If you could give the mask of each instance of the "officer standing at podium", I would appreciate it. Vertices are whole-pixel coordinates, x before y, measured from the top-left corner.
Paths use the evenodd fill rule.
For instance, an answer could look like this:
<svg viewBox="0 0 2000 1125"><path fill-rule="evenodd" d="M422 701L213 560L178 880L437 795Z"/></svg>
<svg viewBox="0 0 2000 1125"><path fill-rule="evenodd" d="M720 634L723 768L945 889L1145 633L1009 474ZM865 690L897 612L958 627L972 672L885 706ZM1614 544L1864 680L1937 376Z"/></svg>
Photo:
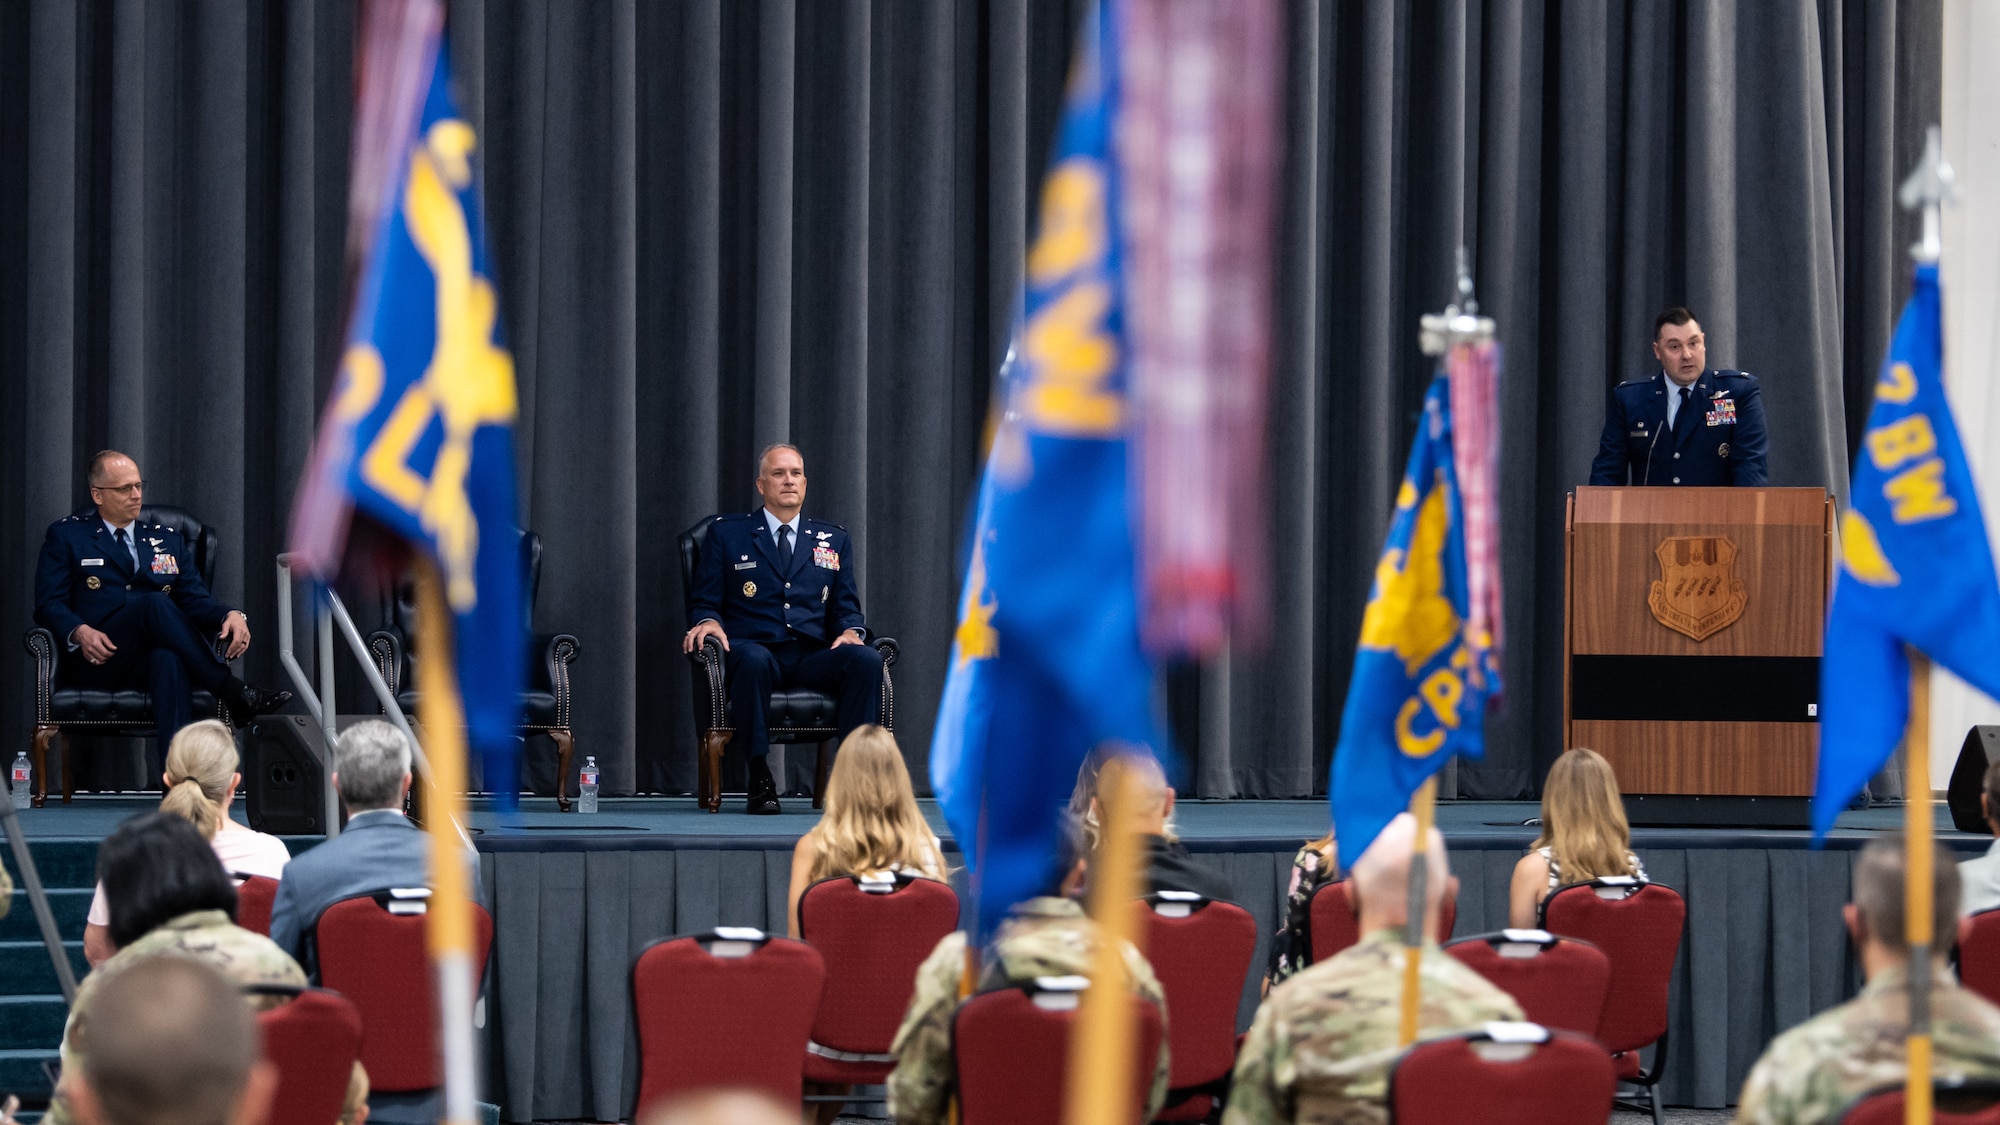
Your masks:
<svg viewBox="0 0 2000 1125"><path fill-rule="evenodd" d="M1620 383L1609 392L1604 427L1589 481L1590 485L1713 486L1765 486L1767 438L1758 379L1741 371L1707 369L1702 327L1688 309L1676 306L1662 311L1656 319L1653 351L1662 368L1649 378Z"/></svg>

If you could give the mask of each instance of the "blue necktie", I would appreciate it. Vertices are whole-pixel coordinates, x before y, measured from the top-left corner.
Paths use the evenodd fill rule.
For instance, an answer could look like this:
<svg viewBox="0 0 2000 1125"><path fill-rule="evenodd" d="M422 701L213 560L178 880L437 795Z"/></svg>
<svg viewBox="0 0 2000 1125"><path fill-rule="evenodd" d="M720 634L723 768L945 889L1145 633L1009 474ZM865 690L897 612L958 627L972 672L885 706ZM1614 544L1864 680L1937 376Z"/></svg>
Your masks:
<svg viewBox="0 0 2000 1125"><path fill-rule="evenodd" d="M120 547L127 555L130 560L135 573L138 565L136 554L127 536L126 530L122 528L114 529L114 537Z"/></svg>
<svg viewBox="0 0 2000 1125"><path fill-rule="evenodd" d="M781 573L788 575L792 568L793 558L793 547L791 539L791 529L789 524L781 524L779 531L779 537L778 550Z"/></svg>

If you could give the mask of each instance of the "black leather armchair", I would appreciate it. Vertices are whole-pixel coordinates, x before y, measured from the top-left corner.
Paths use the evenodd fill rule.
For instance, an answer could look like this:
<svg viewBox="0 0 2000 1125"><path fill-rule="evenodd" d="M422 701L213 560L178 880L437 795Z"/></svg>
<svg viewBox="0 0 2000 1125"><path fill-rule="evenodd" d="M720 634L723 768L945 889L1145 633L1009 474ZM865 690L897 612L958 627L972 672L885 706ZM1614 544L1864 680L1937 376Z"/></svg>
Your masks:
<svg viewBox="0 0 2000 1125"><path fill-rule="evenodd" d="M721 809L721 759L733 732L729 719L723 652L719 642L711 637L689 657L698 740L698 798L701 807L715 813ZM818 743L812 807L821 808L838 732L835 700L824 693L806 690L785 690L774 693L766 705L768 733L771 743ZM711 519L704 519L678 537L685 619L691 629L693 613L690 597L701 553L705 549ZM883 655L881 726L894 731L894 693L891 669L900 652L894 638L870 636L868 642Z"/></svg>
<svg viewBox="0 0 2000 1125"><path fill-rule="evenodd" d="M571 727L571 665L580 654L580 645L574 634L531 634L528 664L528 678L521 697L521 729L523 734L547 734L557 747L557 800L559 809L566 812L572 807L567 788L575 750ZM368 635L367 643L378 670L405 714L416 714L419 696L412 673L412 646L417 613L413 583L404 582L397 585L387 600L388 624ZM531 531L519 531L529 622L538 592L543 549L539 536Z"/></svg>
<svg viewBox="0 0 2000 1125"><path fill-rule="evenodd" d="M155 732L150 693L143 689L118 690L66 687L61 682L67 642L38 625L25 632L24 644L35 663L35 726L30 750L35 776L32 805L43 808L47 799L47 749L51 741L70 733L149 736ZM142 507L138 521L165 525L180 533L193 550L195 567L212 591L219 557L218 532L182 509L159 504ZM193 693L192 714L211 714L228 723L227 712L211 694L198 688ZM63 803L70 804L74 790L68 740L65 736L60 746ZM87 504L73 514L84 515L96 510ZM226 650L220 638L215 641L218 655Z"/></svg>

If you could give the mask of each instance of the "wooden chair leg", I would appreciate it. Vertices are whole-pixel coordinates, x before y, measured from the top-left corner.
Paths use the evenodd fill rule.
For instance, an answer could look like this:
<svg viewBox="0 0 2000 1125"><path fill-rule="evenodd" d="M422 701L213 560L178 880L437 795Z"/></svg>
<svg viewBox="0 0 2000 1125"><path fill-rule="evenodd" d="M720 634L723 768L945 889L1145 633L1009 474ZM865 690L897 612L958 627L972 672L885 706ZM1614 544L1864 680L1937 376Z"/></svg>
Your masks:
<svg viewBox="0 0 2000 1125"><path fill-rule="evenodd" d="M815 781L813 794L812 807L817 810L822 809L832 761L837 743L832 739L825 739L818 743Z"/></svg>
<svg viewBox="0 0 2000 1125"><path fill-rule="evenodd" d="M734 731L726 729L712 729L703 734L698 763L698 798L700 807L712 813L719 813L722 806L720 774L723 752Z"/></svg>
<svg viewBox="0 0 2000 1125"><path fill-rule="evenodd" d="M572 803L567 794L567 784L573 759L574 741L572 732L566 728L547 732L557 748L558 760L557 801L559 811L566 812L571 811Z"/></svg>
<svg viewBox="0 0 2000 1125"><path fill-rule="evenodd" d="M52 724L37 724L33 734L30 750L34 775L31 803L34 808L45 807L47 795L47 748L50 740L60 736L60 728ZM64 785L69 785L68 769L64 769Z"/></svg>

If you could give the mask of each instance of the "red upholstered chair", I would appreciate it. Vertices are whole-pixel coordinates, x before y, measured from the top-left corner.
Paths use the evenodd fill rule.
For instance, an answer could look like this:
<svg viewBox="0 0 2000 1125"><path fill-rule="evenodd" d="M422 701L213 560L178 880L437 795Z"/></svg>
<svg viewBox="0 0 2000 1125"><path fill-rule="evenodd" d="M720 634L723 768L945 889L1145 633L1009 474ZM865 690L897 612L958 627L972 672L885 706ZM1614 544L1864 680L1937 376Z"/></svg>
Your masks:
<svg viewBox="0 0 2000 1125"><path fill-rule="evenodd" d="M1959 1084L1940 1082L1933 1085L1933 1125L2000 1125L2000 1084L1986 1083ZM1848 1108L1839 1119L1840 1125L1904 1125L1906 1109L1903 1086L1895 1086L1865 1095Z"/></svg>
<svg viewBox="0 0 2000 1125"><path fill-rule="evenodd" d="M820 880L804 890L798 905L800 936L821 954L826 974L804 1056L804 1079L828 1084L882 1084L896 1063L889 1050L913 991L917 969L942 938L956 929L961 904L949 885L940 881L903 875L892 880L870 881L844 876Z"/></svg>
<svg viewBox="0 0 2000 1125"><path fill-rule="evenodd" d="M360 1012L364 1031L362 1058L373 1090L396 1092L427 1090L440 1085L436 983L426 944L427 891L419 888L379 892L340 901L321 914L308 940L322 984L351 1000ZM474 990L478 989L492 941L493 925L489 912L472 903Z"/></svg>
<svg viewBox="0 0 2000 1125"><path fill-rule="evenodd" d="M1594 1037L1600 1025L1610 984L1611 964L1604 952L1582 940L1557 937L1544 930L1506 930L1455 940L1443 948L1517 1000L1528 1019L1541 1025Z"/></svg>
<svg viewBox="0 0 2000 1125"><path fill-rule="evenodd" d="M344 1106L354 1064L360 1055L363 1031L362 1016L355 1005L337 993L316 989L303 989L287 1004L257 1015L264 1056L278 1069L278 1084L267 1120L292 1125L334 1125Z"/></svg>
<svg viewBox="0 0 2000 1125"><path fill-rule="evenodd" d="M1609 1058L1591 1038L1571 1032L1551 1031L1529 1023L1489 1024L1482 1030L1423 1041L1403 1053L1392 1065L1388 1082L1389 1121L1394 1125L1461 1125L1474 1120L1486 1125L1602 1125L1609 1120L1617 1083Z"/></svg>
<svg viewBox="0 0 2000 1125"><path fill-rule="evenodd" d="M1610 989L1596 1038L1612 1053L1620 1080L1646 1088L1655 1125L1660 1125L1662 1113L1658 1087L1666 1055L1669 986L1686 919L1686 904L1681 895L1667 887L1622 875L1559 887L1545 898L1540 908L1542 927L1555 934L1583 939L1603 950L1612 967ZM1657 1042L1652 1068L1641 1067L1640 1050Z"/></svg>
<svg viewBox="0 0 2000 1125"><path fill-rule="evenodd" d="M237 885L238 904L236 925L268 937L278 881L269 877L232 873L233 877L240 880Z"/></svg>
<svg viewBox="0 0 2000 1125"><path fill-rule="evenodd" d="M1993 1003L2000 1004L2000 908L1974 914L1961 920L1959 931L1959 976L1964 985Z"/></svg>
<svg viewBox="0 0 2000 1125"><path fill-rule="evenodd" d="M634 961L632 987L640 1060L637 1118L658 1100L691 1090L721 1086L764 1090L781 1102L797 1104L802 1092L801 1065L826 976L821 952L804 942L770 936L751 928L721 927L704 934L661 939L647 946Z"/></svg>
<svg viewBox="0 0 2000 1125"><path fill-rule="evenodd" d="M1203 1121L1218 1104L1235 1061L1237 1011L1258 935L1255 920L1245 909L1230 902L1207 900L1196 894L1163 890L1133 906L1143 915L1145 951L1166 996L1171 1066L1167 1107L1157 1116L1160 1121Z"/></svg>
<svg viewBox="0 0 2000 1125"><path fill-rule="evenodd" d="M1069 1041L1087 979L1080 977L1047 978L982 993L964 1001L954 1016L953 1040L961 1125L1062 1125L1066 1087ZM1153 1004L1133 996L1138 1013L1137 1051L1134 1056L1132 1113L1124 1125L1139 1125L1152 1082L1163 1032L1161 1011Z"/></svg>
<svg viewBox="0 0 2000 1125"><path fill-rule="evenodd" d="M1312 962L1318 964L1359 941L1358 924L1354 905L1348 893L1346 880L1327 882L1314 890L1309 906L1309 929ZM1455 926L1458 879L1453 875L1448 881L1441 907L1437 938L1441 942L1448 940Z"/></svg>

